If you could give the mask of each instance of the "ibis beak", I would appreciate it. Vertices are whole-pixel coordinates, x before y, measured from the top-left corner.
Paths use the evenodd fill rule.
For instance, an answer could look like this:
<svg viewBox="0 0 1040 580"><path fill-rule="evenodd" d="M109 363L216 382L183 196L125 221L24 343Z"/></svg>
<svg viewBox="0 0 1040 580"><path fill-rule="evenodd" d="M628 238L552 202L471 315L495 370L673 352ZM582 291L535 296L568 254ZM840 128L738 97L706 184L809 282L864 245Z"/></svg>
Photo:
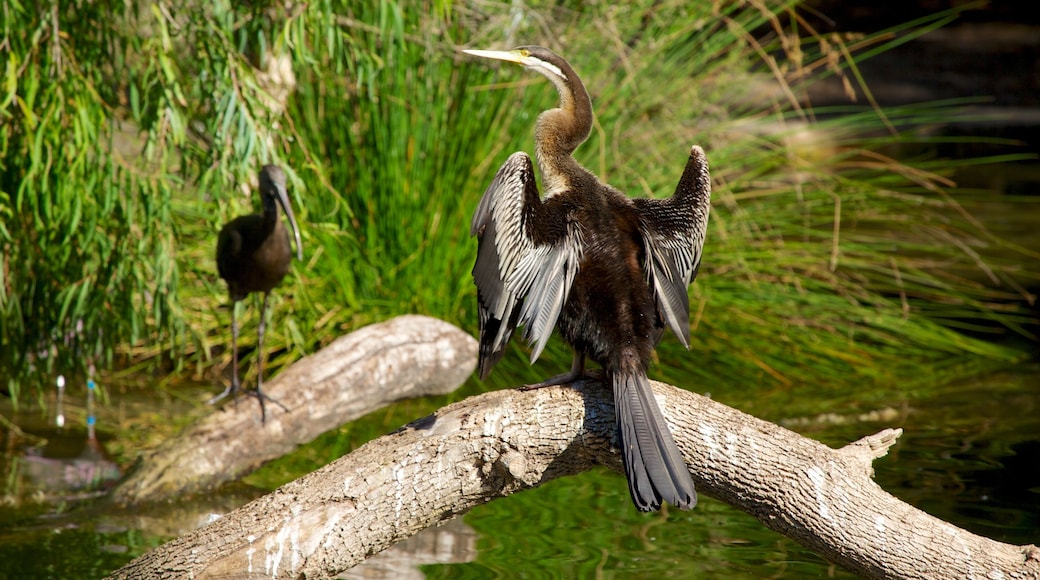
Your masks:
<svg viewBox="0 0 1040 580"><path fill-rule="evenodd" d="M302 250L302 242L300 233L286 190L284 186L279 185L277 188L277 199L285 214L288 219L289 223L294 235L298 259L302 261L303 257Z"/></svg>

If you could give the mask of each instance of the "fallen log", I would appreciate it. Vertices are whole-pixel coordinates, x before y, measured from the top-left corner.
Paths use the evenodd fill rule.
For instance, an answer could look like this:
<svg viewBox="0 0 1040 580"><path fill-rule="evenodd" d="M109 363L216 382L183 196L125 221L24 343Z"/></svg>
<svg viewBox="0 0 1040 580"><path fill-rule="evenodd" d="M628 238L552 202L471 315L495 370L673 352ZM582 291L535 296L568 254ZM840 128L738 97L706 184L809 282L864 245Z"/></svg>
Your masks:
<svg viewBox="0 0 1040 580"><path fill-rule="evenodd" d="M612 392L596 381L582 381L568 387L490 392L450 405L391 434L372 441L336 461L139 558L114 573L113 578L208 577L233 578L259 577L282 578L326 577L336 575L422 529L451 519L478 505L602 463L619 472L622 468L616 447ZM974 535L916 509L884 491L872 480L872 461L884 455L902 431L889 429L836 450L696 394L652 381L653 388L701 493L717 498L755 516L768 527L790 537L849 570L870 578L981 578L1040 579L1040 551L1034 546L1012 546Z"/></svg>
<svg viewBox="0 0 1040 580"><path fill-rule="evenodd" d="M327 431L397 400L448 393L462 384L475 368L477 343L471 336L454 326L434 318L411 315L364 327L335 341L317 353L301 359L264 386L265 393L284 404L288 411L269 404L266 422L262 423L255 399L245 397L236 404L229 403L145 455L111 493L111 500L124 505L150 501L211 489L224 482L240 478L265 463L287 453Z"/></svg>

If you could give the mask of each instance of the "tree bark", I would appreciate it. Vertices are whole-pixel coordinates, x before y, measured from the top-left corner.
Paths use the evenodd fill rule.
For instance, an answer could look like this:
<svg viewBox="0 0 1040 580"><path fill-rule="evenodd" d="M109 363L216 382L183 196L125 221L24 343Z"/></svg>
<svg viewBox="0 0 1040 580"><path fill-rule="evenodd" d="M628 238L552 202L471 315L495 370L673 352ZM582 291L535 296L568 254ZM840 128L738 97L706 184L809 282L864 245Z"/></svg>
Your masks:
<svg viewBox="0 0 1040 580"><path fill-rule="evenodd" d="M602 463L621 472L615 437L613 398L608 388L595 381L582 381L568 387L491 392L456 403L363 446L336 461L135 560L114 574L115 578L203 577L323 577L338 574L417 531L460 515L475 506ZM766 526L792 538L851 571L871 578L977 578L1040 579L1040 551L1034 546L1007 545L969 533L922 512L885 492L872 479L872 460L884 455L902 431L886 430L836 450L706 398L656 382L652 385L700 491L754 515Z"/></svg>
<svg viewBox="0 0 1040 580"><path fill-rule="evenodd" d="M267 419L263 424L255 398L244 397L235 404L228 400L219 411L212 413L175 438L167 441L140 459L134 469L112 490L111 499L120 504L134 504L205 490L240 477L329 430L383 406L402 399L448 393L462 384L475 368L477 344L473 338L451 324L426 316L403 316L365 327L342 337L315 354L303 358L263 386L266 394L282 403L288 410L267 402Z"/></svg>

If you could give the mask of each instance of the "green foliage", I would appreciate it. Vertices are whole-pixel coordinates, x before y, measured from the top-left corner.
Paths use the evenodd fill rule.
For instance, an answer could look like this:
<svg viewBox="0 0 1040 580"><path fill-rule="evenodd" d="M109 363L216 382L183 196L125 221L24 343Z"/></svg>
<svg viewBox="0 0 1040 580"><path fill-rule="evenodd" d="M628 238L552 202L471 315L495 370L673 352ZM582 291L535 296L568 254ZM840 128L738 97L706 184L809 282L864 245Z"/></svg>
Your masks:
<svg viewBox="0 0 1040 580"><path fill-rule="evenodd" d="M345 306L343 322L351 325L411 311L435 312L457 322L467 321L472 299L469 276L471 253L468 225L473 199L485 176L471 170L484 151L495 145L486 123L508 101L492 93L471 94L468 89L489 79L489 71L460 65L455 50L467 31L457 23L445 22L434 37L427 12L404 9L390 2L374 2L362 7L353 2L338 39L349 38L347 43L309 54L310 62L291 109L304 146L296 149L296 165L305 166L310 159L301 154L317 152L330 184L307 193L313 233L326 253L306 273L308 290L321 297L324 303ZM316 12L335 11L335 7L315 8ZM364 27L358 22L379 24Z"/></svg>
<svg viewBox="0 0 1040 580"><path fill-rule="evenodd" d="M226 294L213 263L215 232L231 217L256 210L250 199L261 163L285 165L304 238L305 259L276 293L267 342L275 369L363 324L408 312L430 313L476 331L475 295L469 272L476 247L468 232L470 214L498 165L515 149L531 150L535 117L557 99L551 85L537 74L466 58L459 47L501 48L538 42L566 55L590 88L598 118L592 137L576 154L590 169L631 195L670 195L692 143L706 147L716 187L704 263L691 295L694 353L685 353L670 339L659 349L659 376L700 389L727 383L772 388L807 381L852 384L888 382L951 359L1000 364L1018 353L969 338L953 329L1024 332L1013 270L1021 249L1002 243L959 207L946 163L926 156L937 140L915 134L915 128L952 114L956 103L883 112L875 108L850 56L858 49L867 55L949 21L949 12L874 36L822 36L798 17L797 2L735 3L642 2L634 4L508 5L325 0L300 5L156 2L139 11L121 3L8 5L4 25L7 38L0 180L0 308L4 355L16 383L45 351L48 370L123 353L131 360L190 357L200 370L229 363ZM567 348L555 341L533 371L517 345L496 371L493 384L512 384L546 375L569 359ZM818 111L810 106L806 88L822 77L835 77L868 105ZM923 155L909 165L891 159L896 150ZM248 324L240 342L248 351L256 334Z"/></svg>
<svg viewBox="0 0 1040 580"><path fill-rule="evenodd" d="M177 270L174 264L170 209L171 185L162 157L153 157L147 172L143 162L127 161L122 154L124 110L113 106L124 94L118 79L128 70L125 53L147 42L122 33L119 20L108 17L109 10L124 8L121 2L99 2L86 5L53 1L33 4L5 3L2 58L6 61L0 105L0 351L0 368L13 369L5 381L17 401L21 384L32 370L43 373L84 371L89 364L110 364L118 347L143 341L169 347L182 330L183 321L177 316Z"/></svg>

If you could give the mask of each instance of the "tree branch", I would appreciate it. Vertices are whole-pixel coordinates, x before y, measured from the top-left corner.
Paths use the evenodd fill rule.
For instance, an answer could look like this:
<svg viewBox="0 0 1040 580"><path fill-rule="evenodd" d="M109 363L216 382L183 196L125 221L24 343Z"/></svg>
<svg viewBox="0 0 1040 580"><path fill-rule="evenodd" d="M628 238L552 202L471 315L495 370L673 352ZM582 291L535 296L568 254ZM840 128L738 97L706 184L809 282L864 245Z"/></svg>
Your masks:
<svg viewBox="0 0 1040 580"><path fill-rule="evenodd" d="M477 344L472 337L448 323L426 316L402 316L377 324L370 325L340 338L318 352L300 360L264 386L265 393L288 407L287 412L269 403L267 421L262 424L256 399L247 396L236 403L226 402L220 411L212 413L179 435L145 455L112 492L111 499L120 504L135 504L208 489L238 478L330 430L378 408L403 399L447 393L461 385L475 368Z"/></svg>
<svg viewBox="0 0 1040 580"><path fill-rule="evenodd" d="M322 577L337 574L424 528L450 519L478 505L602 463L620 472L611 392L596 381L583 381L567 387L492 392L461 401L361 447L350 454L136 560L114 574L115 578L202 577ZM754 515L768 527L790 537L852 571L872 578L1040 578L1040 553L1035 546L1011 546L980 537L924 513L883 491L871 478L870 462L893 444L900 431L887 430L836 450L698 395L659 383L652 384L701 492Z"/></svg>

